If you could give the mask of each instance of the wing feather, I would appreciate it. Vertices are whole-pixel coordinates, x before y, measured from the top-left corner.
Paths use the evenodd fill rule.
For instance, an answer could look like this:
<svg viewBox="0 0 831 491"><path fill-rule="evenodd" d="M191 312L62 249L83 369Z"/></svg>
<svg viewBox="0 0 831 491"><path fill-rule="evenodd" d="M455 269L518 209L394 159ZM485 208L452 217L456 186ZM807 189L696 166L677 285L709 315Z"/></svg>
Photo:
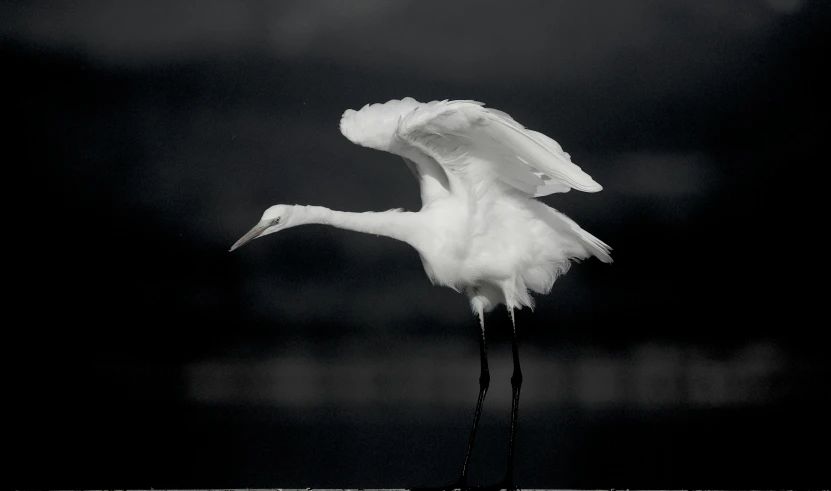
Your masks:
<svg viewBox="0 0 831 491"><path fill-rule="evenodd" d="M453 172L472 172L471 165L475 164L479 180L483 178L483 173L534 197L575 189L586 192L596 192L603 188L571 160L569 154L563 151L558 143L546 135L525 128L504 112L484 107L481 102L466 100L451 101L445 100L420 105L399 117L396 135L404 142L426 153Z"/></svg>
<svg viewBox="0 0 831 491"><path fill-rule="evenodd" d="M572 163L569 155L565 153L557 142L543 134L535 131L527 130L513 120L507 120L493 113L489 119L492 124L482 126L483 130L490 136L510 148L529 165L539 171L563 182L572 188L586 192L597 192L603 188L578 166Z"/></svg>

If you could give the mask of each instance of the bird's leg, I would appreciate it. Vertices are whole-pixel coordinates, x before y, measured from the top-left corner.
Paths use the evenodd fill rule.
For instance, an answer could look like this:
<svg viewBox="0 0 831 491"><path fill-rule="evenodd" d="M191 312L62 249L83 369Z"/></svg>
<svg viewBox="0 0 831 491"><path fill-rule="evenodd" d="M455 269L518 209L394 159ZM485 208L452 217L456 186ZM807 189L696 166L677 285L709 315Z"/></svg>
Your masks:
<svg viewBox="0 0 831 491"><path fill-rule="evenodd" d="M449 489L460 489L464 490L470 488L467 482L470 460L479 423L482 407L489 385L490 378L488 366L484 322L484 314L482 306L478 304L477 311L480 322L480 334L479 338L480 356L481 365L480 366L479 393L468 443L460 477L456 482L448 486L409 488L413 491L441 491Z"/></svg>
<svg viewBox="0 0 831 491"><path fill-rule="evenodd" d="M514 309L509 303L507 307L511 316L512 324L512 348L514 368L513 374L511 378L512 392L512 403L509 447L507 467L506 473L504 479L499 483L478 488L481 491L516 490L513 480L514 458L516 429L518 416L518 407L522 376L519 360L514 313Z"/></svg>
<svg viewBox="0 0 831 491"><path fill-rule="evenodd" d="M456 484L457 486L462 488L467 487L467 480L470 460L479 423L483 404L489 385L490 378L488 365L484 321L482 308L480 307L477 312L480 320L480 334L479 338L480 356L480 362L479 393L468 443L460 478Z"/></svg>
<svg viewBox="0 0 831 491"><path fill-rule="evenodd" d="M506 475L502 485L508 489L513 488L513 479L515 448L516 431L518 416L518 411L520 392L523 379L519 359L515 322L514 313L513 308L509 307L512 323L512 349L514 370L511 378L512 394L512 404L508 458Z"/></svg>

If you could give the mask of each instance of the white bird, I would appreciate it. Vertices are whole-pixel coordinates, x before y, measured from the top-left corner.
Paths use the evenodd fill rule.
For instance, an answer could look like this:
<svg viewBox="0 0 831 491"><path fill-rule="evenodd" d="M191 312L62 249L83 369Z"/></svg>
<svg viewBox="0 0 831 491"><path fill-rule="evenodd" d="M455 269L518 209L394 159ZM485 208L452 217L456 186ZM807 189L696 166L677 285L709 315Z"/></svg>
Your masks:
<svg viewBox="0 0 831 491"><path fill-rule="evenodd" d="M534 306L529 291L547 294L558 276L568 271L571 261L592 257L611 263L610 248L560 212L533 198L574 189L586 192L597 192L603 188L575 164L558 143L544 134L527 129L505 113L471 100L449 100L420 103L410 97L343 112L339 129L350 140L359 145L400 155L420 183L422 207L418 212L393 210L383 212L347 213L316 206L278 205L267 208L258 224L231 247L231 251L256 238L302 224L326 224L345 229L390 237L410 244L419 254L431 283L466 293L481 326L480 345L481 366L479 394L460 479L453 486L467 488L469 461L489 380L483 314L504 303L512 319L514 372L511 379L513 398L507 472L501 486L512 487L515 436L521 378L513 309Z"/></svg>

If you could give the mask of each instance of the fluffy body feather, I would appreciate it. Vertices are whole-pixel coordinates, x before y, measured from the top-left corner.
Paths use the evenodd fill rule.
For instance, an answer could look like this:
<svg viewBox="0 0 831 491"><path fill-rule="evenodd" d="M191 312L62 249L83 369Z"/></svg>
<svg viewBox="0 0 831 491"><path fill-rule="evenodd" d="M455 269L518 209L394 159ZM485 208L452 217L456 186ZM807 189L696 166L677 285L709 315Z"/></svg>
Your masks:
<svg viewBox="0 0 831 491"><path fill-rule="evenodd" d="M466 291L473 309L480 316L502 302L510 309L534 305L529 292L547 293L558 276L568 270L571 261L595 256L604 262L612 262L609 246L587 232L563 214L532 198L573 189L588 192L600 191L602 187L576 165L554 140L542 134L525 128L503 112L486 108L476 101L439 101L420 103L411 98L364 106L360 111L346 110L339 126L343 134L356 144L397 154L403 157L419 180L423 205L418 213L400 216L402 222L412 222L413 228L400 237L418 250L432 283Z"/></svg>

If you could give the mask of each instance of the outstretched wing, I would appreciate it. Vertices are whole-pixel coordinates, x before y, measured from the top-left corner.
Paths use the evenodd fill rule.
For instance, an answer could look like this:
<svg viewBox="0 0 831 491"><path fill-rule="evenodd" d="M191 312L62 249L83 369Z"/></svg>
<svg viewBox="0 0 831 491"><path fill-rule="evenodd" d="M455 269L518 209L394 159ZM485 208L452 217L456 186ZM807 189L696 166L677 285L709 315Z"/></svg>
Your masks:
<svg viewBox="0 0 831 491"><path fill-rule="evenodd" d="M557 192L566 192L572 188L586 192L598 192L603 188L578 166L571 162L570 157L557 142L541 133L527 129L504 112L486 108L479 101L435 101L417 106L399 118L395 135L404 142L427 154L448 170L479 186L498 180L532 196L542 196Z"/></svg>

